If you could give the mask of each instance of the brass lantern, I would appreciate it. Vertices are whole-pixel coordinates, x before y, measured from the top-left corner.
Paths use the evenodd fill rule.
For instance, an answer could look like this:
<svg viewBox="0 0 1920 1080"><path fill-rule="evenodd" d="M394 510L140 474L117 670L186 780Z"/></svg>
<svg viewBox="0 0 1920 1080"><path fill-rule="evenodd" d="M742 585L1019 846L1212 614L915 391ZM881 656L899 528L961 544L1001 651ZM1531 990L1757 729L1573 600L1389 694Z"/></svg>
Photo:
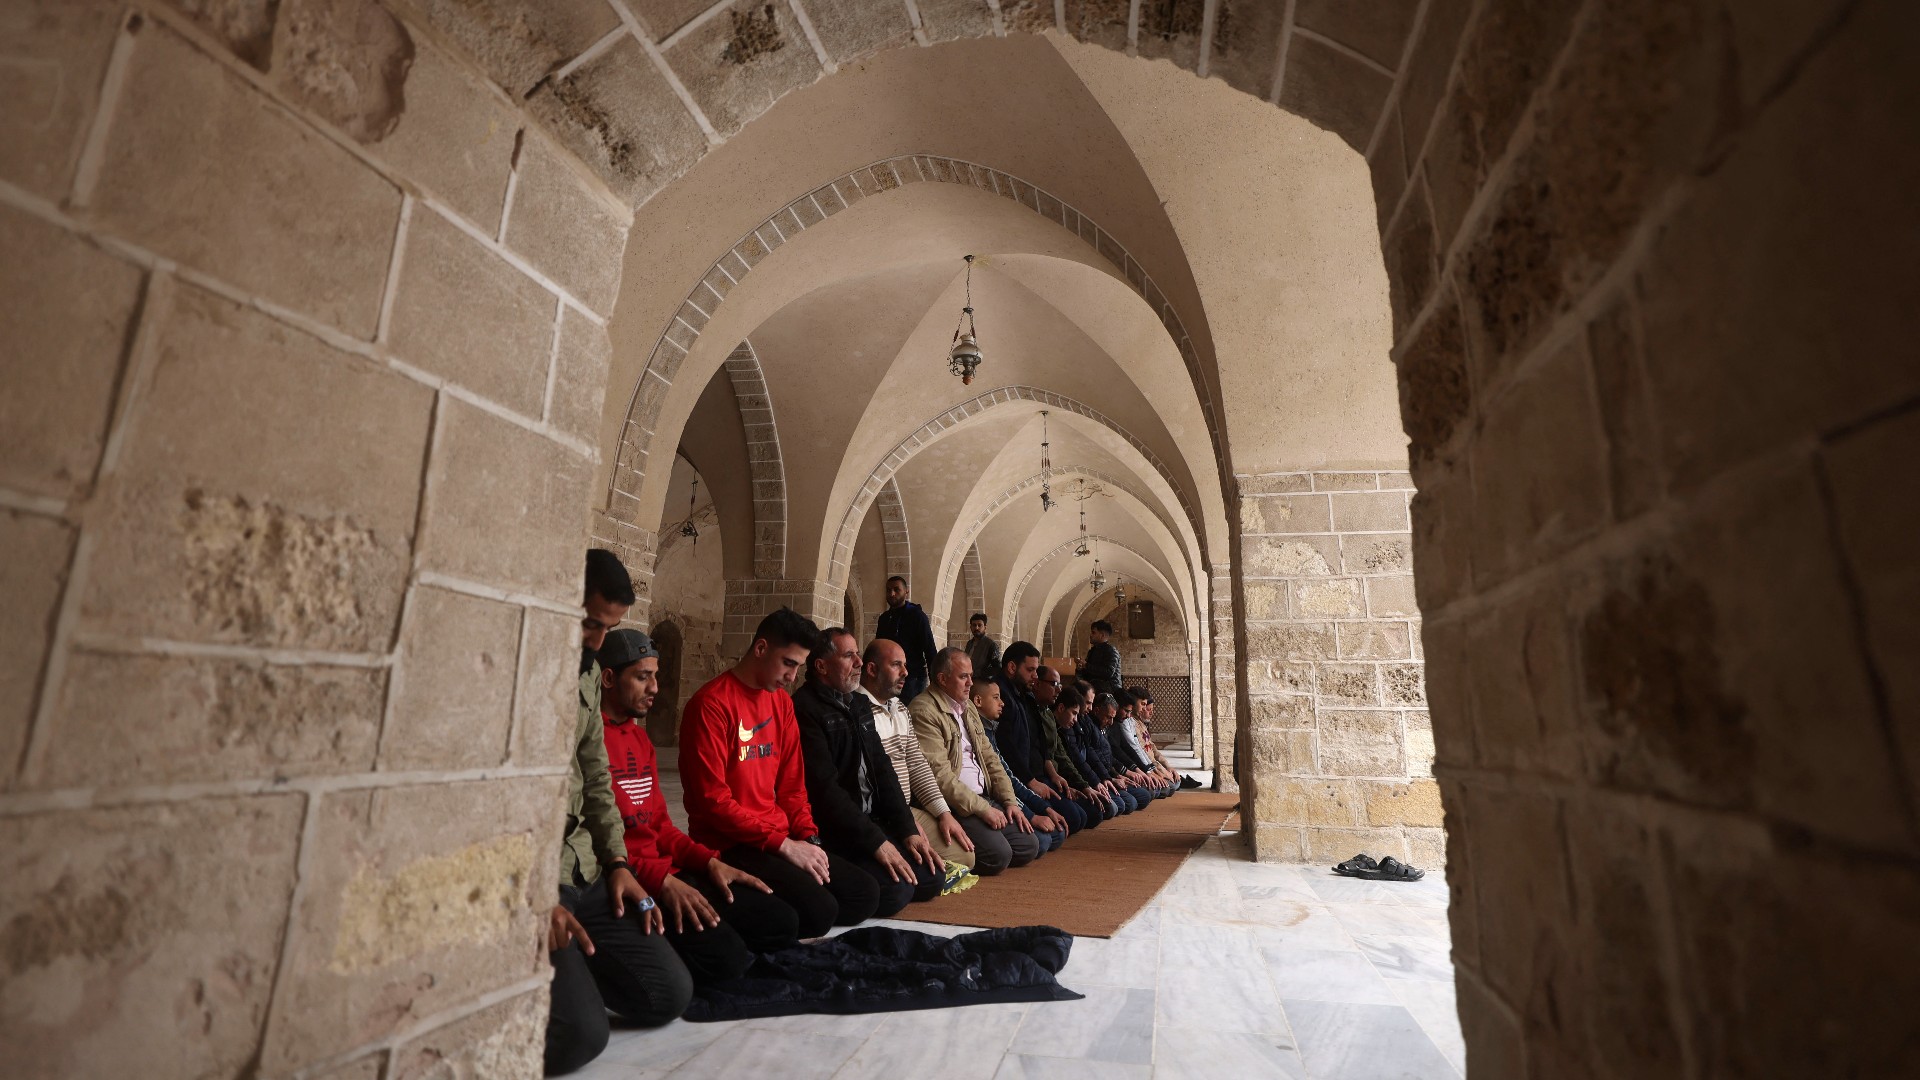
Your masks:
<svg viewBox="0 0 1920 1080"><path fill-rule="evenodd" d="M977 341L977 330L974 323L974 309L971 302L971 267L975 256L969 254L964 257L967 264L966 289L966 304L956 328L948 359L949 371L966 385L970 385L983 358L982 352Z"/></svg>

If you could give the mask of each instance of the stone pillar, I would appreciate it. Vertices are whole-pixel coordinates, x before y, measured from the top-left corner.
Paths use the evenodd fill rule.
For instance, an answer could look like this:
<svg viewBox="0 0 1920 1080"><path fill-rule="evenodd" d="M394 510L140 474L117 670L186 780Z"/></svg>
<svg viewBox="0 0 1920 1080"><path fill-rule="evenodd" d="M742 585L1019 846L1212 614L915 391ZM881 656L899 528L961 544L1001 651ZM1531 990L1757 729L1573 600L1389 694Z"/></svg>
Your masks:
<svg viewBox="0 0 1920 1080"><path fill-rule="evenodd" d="M1229 564L1218 564L1212 568L1210 577L1209 604L1211 647L1211 671L1207 686L1212 703L1212 751L1216 789L1225 792L1237 792L1240 788L1237 772L1237 756L1240 679L1235 631L1233 580Z"/></svg>
<svg viewBox="0 0 1920 1080"><path fill-rule="evenodd" d="M733 660L743 655L752 641L752 633L766 615L784 605L810 618L822 629L839 625L844 615L842 591L825 582L809 579L728 579L725 584L725 621L722 639L722 655Z"/></svg>
<svg viewBox="0 0 1920 1080"><path fill-rule="evenodd" d="M1443 860L1438 786L1432 778L1433 746L1425 699L1408 531L1411 484L1405 472L1319 472L1242 476L1240 510L1250 745L1257 782L1249 822L1260 859L1323 862L1347 858L1361 850L1437 867Z"/></svg>

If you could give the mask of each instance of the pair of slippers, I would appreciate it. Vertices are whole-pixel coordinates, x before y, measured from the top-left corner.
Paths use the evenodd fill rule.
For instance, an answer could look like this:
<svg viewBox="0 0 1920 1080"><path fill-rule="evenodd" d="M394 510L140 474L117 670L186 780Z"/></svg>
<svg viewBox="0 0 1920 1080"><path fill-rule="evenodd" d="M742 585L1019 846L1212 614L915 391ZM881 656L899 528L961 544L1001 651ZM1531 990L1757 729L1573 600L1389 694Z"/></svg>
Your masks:
<svg viewBox="0 0 1920 1080"><path fill-rule="evenodd" d="M1390 856L1378 861L1363 853L1332 867L1334 873L1342 876L1383 881L1415 881L1424 877L1424 871L1401 862Z"/></svg>

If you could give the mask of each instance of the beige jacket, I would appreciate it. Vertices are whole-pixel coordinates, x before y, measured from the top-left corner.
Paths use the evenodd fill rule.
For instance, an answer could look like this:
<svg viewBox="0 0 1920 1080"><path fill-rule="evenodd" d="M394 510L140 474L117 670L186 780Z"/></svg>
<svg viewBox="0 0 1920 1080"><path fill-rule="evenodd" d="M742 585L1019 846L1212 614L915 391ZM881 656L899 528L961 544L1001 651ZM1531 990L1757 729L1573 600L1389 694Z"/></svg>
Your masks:
<svg viewBox="0 0 1920 1080"><path fill-rule="evenodd" d="M954 813L960 817L977 816L990 807L987 799L965 787L959 780L962 763L960 734L952 713L952 700L936 687L931 686L910 704L909 712L924 755L932 768L939 788ZM969 701L964 703L964 723L989 794L1005 808L1019 806L1011 781L989 741L976 708Z"/></svg>

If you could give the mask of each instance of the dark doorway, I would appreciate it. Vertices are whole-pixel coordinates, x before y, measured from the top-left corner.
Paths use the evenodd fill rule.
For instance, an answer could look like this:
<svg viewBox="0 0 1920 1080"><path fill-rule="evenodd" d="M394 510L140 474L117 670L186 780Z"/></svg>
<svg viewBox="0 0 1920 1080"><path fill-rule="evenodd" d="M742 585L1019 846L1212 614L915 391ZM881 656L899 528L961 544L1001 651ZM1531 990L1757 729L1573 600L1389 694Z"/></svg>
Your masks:
<svg viewBox="0 0 1920 1080"><path fill-rule="evenodd" d="M677 744L678 724L680 715L683 636L679 628L670 620L654 625L651 636L655 647L659 653L659 690L654 706L649 712L646 724L649 737L657 747Z"/></svg>

